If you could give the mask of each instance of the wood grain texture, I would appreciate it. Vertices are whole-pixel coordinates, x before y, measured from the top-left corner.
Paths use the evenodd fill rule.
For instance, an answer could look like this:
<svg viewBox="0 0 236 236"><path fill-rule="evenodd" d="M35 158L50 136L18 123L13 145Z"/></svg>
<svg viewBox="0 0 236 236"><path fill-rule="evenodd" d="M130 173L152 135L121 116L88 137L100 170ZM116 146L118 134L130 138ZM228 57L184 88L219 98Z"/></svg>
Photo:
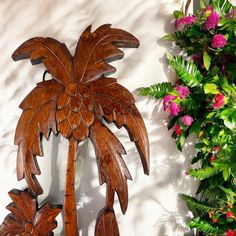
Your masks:
<svg viewBox="0 0 236 236"><path fill-rule="evenodd" d="M117 223L115 214L113 209L111 209L103 208L99 213L97 219L95 229L95 236L117 236L121 235L119 233L118 225Z"/></svg>
<svg viewBox="0 0 236 236"><path fill-rule="evenodd" d="M124 30L111 28L111 25L103 25L91 33L91 25L83 32L78 42L74 56L71 56L66 46L54 39L41 37L33 38L25 42L13 53L12 58L18 60L29 58L33 65L43 63L53 79L38 83L25 99L19 107L24 109L16 129L15 144L19 146L17 160L17 174L18 180L25 178L29 186L29 192L36 196L42 193L42 189L35 176L40 174L40 170L37 164L36 156L42 156L41 139L44 135L48 140L51 129L55 134L59 133L69 141L69 146L65 196L65 211L66 235L78 236L78 229L76 215L75 193L74 186L76 153L78 144L89 137L93 144L97 159L100 184L106 183L107 187L106 204L106 210L102 217L97 220L107 224L116 222L113 212L114 195L117 193L120 203L122 212L125 213L128 205L128 194L127 179L132 179L122 157L126 152L119 140L103 123L103 119L110 123L114 123L118 128L125 127L132 141L134 141L140 156L145 173L149 175L149 143L146 129L141 115L136 107L133 95L125 88L117 83L116 79L106 77L107 75L115 72L115 68L107 63L122 58L124 54L119 48L124 47L137 48L140 42L132 35ZM106 236L110 235L106 228ZM98 225L97 229L102 228Z"/></svg>
<svg viewBox="0 0 236 236"><path fill-rule="evenodd" d="M9 204L6 208L11 212L5 219L3 223L0 227L0 236L11 236L15 235L30 236L46 236L53 235L53 231L57 226L57 222L55 219L57 215L61 212L61 205L51 205L46 203L38 209L38 203L36 198L28 193L27 190L23 191L14 189L9 192L9 195L13 202Z"/></svg>

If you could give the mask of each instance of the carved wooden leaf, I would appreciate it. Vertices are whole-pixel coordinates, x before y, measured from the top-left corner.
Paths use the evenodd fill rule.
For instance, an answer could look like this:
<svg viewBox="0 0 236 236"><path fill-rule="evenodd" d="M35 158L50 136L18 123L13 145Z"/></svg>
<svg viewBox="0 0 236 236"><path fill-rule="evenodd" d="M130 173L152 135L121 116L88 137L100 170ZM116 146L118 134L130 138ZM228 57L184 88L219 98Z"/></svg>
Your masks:
<svg viewBox="0 0 236 236"><path fill-rule="evenodd" d="M103 208L98 215L95 230L95 236L119 236L119 231L115 215L113 209L109 209Z"/></svg>
<svg viewBox="0 0 236 236"><path fill-rule="evenodd" d="M124 53L118 48L122 48L127 47L132 48L132 47L136 48L139 46L139 42L134 36L127 32L121 29L111 28L111 25L107 24L99 27L93 32L91 32L91 26L88 27L82 34L79 40L76 50L74 58L76 79L81 82L85 83L96 79L102 76L114 73L117 69L106 63L123 58Z"/></svg>
<svg viewBox="0 0 236 236"><path fill-rule="evenodd" d="M65 85L70 81L73 76L73 68L72 57L70 53L65 44L61 43L58 41L52 38L34 37L36 38L29 39L16 49L12 56L14 61L30 58L33 65L35 65L43 62L46 67L53 77L59 82Z"/></svg>
<svg viewBox="0 0 236 236"><path fill-rule="evenodd" d="M7 209L12 212L5 218L3 223L0 227L0 236L19 235L25 236L36 235L51 235L53 230L57 227L57 223L55 219L57 215L61 212L61 206L57 205L50 205L46 202L40 209L38 206L37 199L28 193L26 190L24 191L14 189L9 192L9 196L10 196L13 202L8 205Z"/></svg>
<svg viewBox="0 0 236 236"><path fill-rule="evenodd" d="M33 89L23 101L20 106L23 112L20 118L16 129L15 138L15 144L19 145L17 159L17 176L18 180L25 178L29 186L29 191L34 194L38 195L43 192L35 176L40 174L40 170L37 164L36 155L42 156L43 154L41 144L41 139L40 137L42 133L48 140L51 128L56 134L56 123L55 119L56 103L56 98L63 88L57 81L53 80L49 80L44 82L38 83L36 88Z"/></svg>
<svg viewBox="0 0 236 236"><path fill-rule="evenodd" d="M97 107L97 112L106 119L108 123L114 122L118 128L125 127L130 135L130 139L135 142L137 148L139 152L145 173L149 174L149 144L146 128L141 115L135 105L135 101L133 95L125 88L121 85L117 84L116 79L110 78L101 78L91 83L91 93Z"/></svg>
<svg viewBox="0 0 236 236"><path fill-rule="evenodd" d="M121 207L123 214L126 211L128 202L128 194L127 179L132 179L130 174L123 160L121 155L127 154L122 145L113 133L104 125L99 121L95 121L90 131L90 137L92 141L95 151L97 159L99 174L100 184L107 183L107 191L112 199L111 198L112 203L108 205L112 205L115 191L117 192L119 199Z"/></svg>

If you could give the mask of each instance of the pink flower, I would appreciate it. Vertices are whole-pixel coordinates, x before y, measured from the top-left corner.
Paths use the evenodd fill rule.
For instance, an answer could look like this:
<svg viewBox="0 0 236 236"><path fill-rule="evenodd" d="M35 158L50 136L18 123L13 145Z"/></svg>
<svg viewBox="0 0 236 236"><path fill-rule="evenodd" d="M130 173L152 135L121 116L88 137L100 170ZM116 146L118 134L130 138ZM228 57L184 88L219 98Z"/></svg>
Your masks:
<svg viewBox="0 0 236 236"><path fill-rule="evenodd" d="M224 35L220 34L215 34L217 35L214 35L212 40L211 47L216 48L221 48L225 46L227 42L227 40Z"/></svg>
<svg viewBox="0 0 236 236"><path fill-rule="evenodd" d="M180 136L182 133L181 126L177 124L178 125L175 125L174 131L177 136Z"/></svg>
<svg viewBox="0 0 236 236"><path fill-rule="evenodd" d="M225 16L227 17L225 18L234 18L236 15L236 9L233 10Z"/></svg>
<svg viewBox="0 0 236 236"><path fill-rule="evenodd" d="M205 23L205 28L208 30L216 28L216 26L217 26L220 19L220 17L216 12L212 12L207 19Z"/></svg>
<svg viewBox="0 0 236 236"><path fill-rule="evenodd" d="M222 93L218 93L217 95L216 93L214 100L215 100L213 104L213 108L216 109L218 109L222 107L223 105L224 107L225 101L224 100L225 98L223 94Z"/></svg>
<svg viewBox="0 0 236 236"><path fill-rule="evenodd" d="M192 126L191 125L193 122L193 118L192 117L188 115L184 115L181 119L184 124L188 126Z"/></svg>
<svg viewBox="0 0 236 236"><path fill-rule="evenodd" d="M210 5L209 5L203 10L206 16L209 16L213 11L213 7Z"/></svg>
<svg viewBox="0 0 236 236"><path fill-rule="evenodd" d="M166 95L163 100L163 104L165 112L166 111L168 111L170 107L170 103L176 98L176 96L170 95Z"/></svg>
<svg viewBox="0 0 236 236"><path fill-rule="evenodd" d="M175 27L177 31L180 27L181 26L189 25L193 24L196 20L196 17L194 16L185 16L187 17L180 18L175 21Z"/></svg>
<svg viewBox="0 0 236 236"><path fill-rule="evenodd" d="M235 231L231 229L229 229L226 233L225 235L228 236L236 236L236 231Z"/></svg>
<svg viewBox="0 0 236 236"><path fill-rule="evenodd" d="M181 99L185 99L185 97L189 94L190 94L189 88L186 86L178 86L180 85L176 86L176 88L175 88L179 95Z"/></svg>
<svg viewBox="0 0 236 236"><path fill-rule="evenodd" d="M177 104L173 102L171 103L170 104L170 114L173 116L177 116L180 111L181 107L178 103L178 106Z"/></svg>

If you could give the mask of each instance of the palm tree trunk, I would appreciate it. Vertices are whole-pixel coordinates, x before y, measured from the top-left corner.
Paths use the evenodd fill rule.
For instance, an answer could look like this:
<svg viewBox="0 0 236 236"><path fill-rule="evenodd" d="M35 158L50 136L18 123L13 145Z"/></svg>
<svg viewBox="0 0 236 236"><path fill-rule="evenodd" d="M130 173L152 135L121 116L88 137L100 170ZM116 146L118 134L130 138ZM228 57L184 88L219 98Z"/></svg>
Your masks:
<svg viewBox="0 0 236 236"><path fill-rule="evenodd" d="M65 197L65 201L64 205L65 209L65 235L68 236L78 236L79 234L77 220L76 200L75 197L75 189L74 185L75 179L76 156L77 152L78 143L75 139L71 138L69 141L69 147L67 165L66 178Z"/></svg>

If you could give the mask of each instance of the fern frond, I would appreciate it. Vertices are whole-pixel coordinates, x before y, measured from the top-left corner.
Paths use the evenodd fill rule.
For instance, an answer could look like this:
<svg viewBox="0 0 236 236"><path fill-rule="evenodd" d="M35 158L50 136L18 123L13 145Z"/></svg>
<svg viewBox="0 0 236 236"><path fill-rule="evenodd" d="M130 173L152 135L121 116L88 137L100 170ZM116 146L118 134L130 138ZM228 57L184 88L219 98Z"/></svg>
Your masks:
<svg viewBox="0 0 236 236"><path fill-rule="evenodd" d="M168 41L173 42L183 39L184 39L185 33L181 31L176 31L178 32L173 32L175 33L165 35L163 38L164 39Z"/></svg>
<svg viewBox="0 0 236 236"><path fill-rule="evenodd" d="M190 209L194 208L202 213L209 213L211 211L215 212L214 211L218 210L218 208L214 207L204 204L196 199L187 195L183 194L181 196L184 201L186 202Z"/></svg>
<svg viewBox="0 0 236 236"><path fill-rule="evenodd" d="M177 75L186 85L190 87L194 87L199 86L201 82L203 79L203 77L197 67L194 63L194 62L189 60L185 60L182 56L177 56L173 57L170 55L168 55L167 58L169 62L169 63L175 71Z"/></svg>
<svg viewBox="0 0 236 236"><path fill-rule="evenodd" d="M214 167L205 167L207 168L193 169L189 170L189 175L199 180L202 180L208 178L217 174L221 171L220 170Z"/></svg>
<svg viewBox="0 0 236 236"><path fill-rule="evenodd" d="M202 220L198 217L197 218L193 218L192 220L187 223L187 224L190 228L194 228L199 230L205 233L216 234L221 234L225 232L217 226L213 225L206 221Z"/></svg>
<svg viewBox="0 0 236 236"><path fill-rule="evenodd" d="M139 93L143 96L149 96L153 97L157 99L162 98L170 92L173 91L173 87L172 87L171 83L167 82L164 82L156 84L149 86L151 87L144 87L140 89Z"/></svg>

